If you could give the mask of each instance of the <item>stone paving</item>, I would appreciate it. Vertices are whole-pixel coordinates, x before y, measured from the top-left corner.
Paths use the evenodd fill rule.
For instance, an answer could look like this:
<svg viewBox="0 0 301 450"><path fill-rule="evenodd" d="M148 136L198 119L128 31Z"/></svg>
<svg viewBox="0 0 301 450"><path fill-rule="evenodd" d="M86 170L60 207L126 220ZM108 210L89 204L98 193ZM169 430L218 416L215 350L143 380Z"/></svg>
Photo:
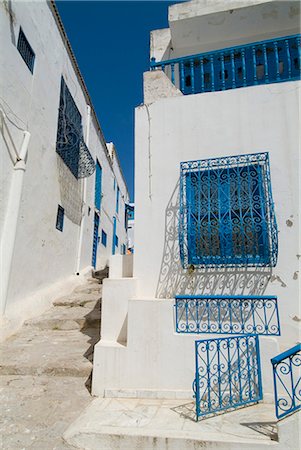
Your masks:
<svg viewBox="0 0 301 450"><path fill-rule="evenodd" d="M91 401L90 382L94 344L99 340L101 283L94 279L89 279L84 286L77 287L72 294L54 301L54 306L42 316L26 322L20 331L1 345L0 368L1 391L0 396L1 411L0 434L0 448L4 450L65 450L74 448L63 440L62 435L67 428Z"/></svg>

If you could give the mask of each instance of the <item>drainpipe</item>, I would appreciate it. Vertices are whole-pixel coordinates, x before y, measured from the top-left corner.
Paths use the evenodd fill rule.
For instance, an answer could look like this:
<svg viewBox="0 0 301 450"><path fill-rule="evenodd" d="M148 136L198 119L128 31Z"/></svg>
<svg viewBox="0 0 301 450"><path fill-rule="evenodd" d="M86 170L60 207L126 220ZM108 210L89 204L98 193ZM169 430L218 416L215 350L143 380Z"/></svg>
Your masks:
<svg viewBox="0 0 301 450"><path fill-rule="evenodd" d="M82 251L82 247L84 231L86 212L86 207L87 185L87 180L85 177L83 180L83 188L82 209L82 213L80 227L78 244L76 264L76 274L79 275L80 271L80 264ZM87 106L87 110L86 131L86 142L85 142L88 147L89 144L90 129L91 115L91 108L88 104Z"/></svg>
<svg viewBox="0 0 301 450"><path fill-rule="evenodd" d="M1 289L0 293L1 301L1 312L3 316L5 312L9 282L11 271L14 247L15 243L17 226L22 192L24 175L26 168L26 159L30 137L30 133L27 131L23 131L23 140L19 154L18 154L14 165L13 170L6 211L0 243L2 271L1 276ZM2 112L3 122L5 118L5 114Z"/></svg>

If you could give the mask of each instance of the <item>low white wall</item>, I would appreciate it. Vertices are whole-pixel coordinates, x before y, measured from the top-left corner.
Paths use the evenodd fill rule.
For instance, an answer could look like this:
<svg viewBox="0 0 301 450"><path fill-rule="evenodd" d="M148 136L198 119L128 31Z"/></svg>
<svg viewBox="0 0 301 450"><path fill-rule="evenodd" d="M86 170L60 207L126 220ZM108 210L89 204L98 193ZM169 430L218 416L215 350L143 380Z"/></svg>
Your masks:
<svg viewBox="0 0 301 450"><path fill-rule="evenodd" d="M119 330L122 322L119 310L124 308L123 317L127 308L127 302L125 297L129 292L125 284L121 284L119 280L106 280L104 287L103 297L107 303L108 308L102 316L102 326L106 325L106 331L102 330L102 340L95 346L94 355L93 382L93 395L104 396L150 397L163 398L192 398L192 384L195 377L195 341L199 339L206 339L220 337L216 335L179 334L175 332L173 308L173 299L138 299L128 298L127 338L121 346L116 331L108 332L108 327ZM276 339L268 337L260 337L260 343L263 390L266 401L270 402L273 397L273 382L270 358L279 352L279 347ZM111 295L117 296L115 300L107 295L106 289L110 282ZM134 294L134 287L132 283L132 289Z"/></svg>

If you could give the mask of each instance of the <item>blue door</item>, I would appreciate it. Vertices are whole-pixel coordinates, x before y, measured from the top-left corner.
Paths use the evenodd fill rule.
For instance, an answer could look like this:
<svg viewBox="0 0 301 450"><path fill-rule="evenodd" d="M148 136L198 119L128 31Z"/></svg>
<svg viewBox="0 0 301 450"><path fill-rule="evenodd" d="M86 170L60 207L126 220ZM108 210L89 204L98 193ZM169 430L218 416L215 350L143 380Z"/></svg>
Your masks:
<svg viewBox="0 0 301 450"><path fill-rule="evenodd" d="M102 186L102 169L98 161L96 163L95 183L95 199L94 203L96 208L100 211L101 207L101 200L102 194L101 190Z"/></svg>
<svg viewBox="0 0 301 450"><path fill-rule="evenodd" d="M94 225L93 240L92 259L92 265L95 269L96 268L97 252L98 244L98 240L99 222L99 216L96 212L94 215Z"/></svg>

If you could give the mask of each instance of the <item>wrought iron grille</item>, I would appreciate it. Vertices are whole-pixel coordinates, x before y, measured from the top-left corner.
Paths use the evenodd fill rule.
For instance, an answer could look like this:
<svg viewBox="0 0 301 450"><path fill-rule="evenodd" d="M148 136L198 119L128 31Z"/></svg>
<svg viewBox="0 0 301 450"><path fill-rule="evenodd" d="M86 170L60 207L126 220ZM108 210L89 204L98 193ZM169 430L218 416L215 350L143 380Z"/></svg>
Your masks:
<svg viewBox="0 0 301 450"><path fill-rule="evenodd" d="M35 54L26 37L22 29L23 28L20 28L17 45L17 48L24 61L31 72L33 73L34 64L35 58Z"/></svg>
<svg viewBox="0 0 301 450"><path fill-rule="evenodd" d="M56 222L56 229L57 229L62 232L63 231L64 219L64 208L62 206L58 205L57 215Z"/></svg>
<svg viewBox="0 0 301 450"><path fill-rule="evenodd" d="M272 196L268 153L258 153L245 155L224 157L195 161L182 162L180 170L180 210L179 233L180 254L182 265L186 269L190 264L210 267L221 266L275 266L277 259L277 229Z"/></svg>
<svg viewBox="0 0 301 450"><path fill-rule="evenodd" d="M150 64L151 70L162 70L185 95L189 94L218 91L256 85L296 80L300 79L301 56L300 43L300 34L257 42L239 46L164 61L156 62L153 57Z"/></svg>
<svg viewBox="0 0 301 450"><path fill-rule="evenodd" d="M195 346L196 368L196 377L193 384L196 401L196 414L197 418L217 413L231 408L235 408L257 402L262 399L262 387L258 336L253 335L231 337L196 341Z"/></svg>
<svg viewBox="0 0 301 450"><path fill-rule="evenodd" d="M59 110L56 150L65 163L76 178L83 178L92 175L95 169L95 163L84 141L82 131L82 120L81 115L62 76L61 81L60 103Z"/></svg>
<svg viewBox="0 0 301 450"><path fill-rule="evenodd" d="M273 365L274 385L275 405L276 411L276 415L278 419L282 418L300 409L301 407L301 344L299 344L285 352L271 359L272 367Z"/></svg>
<svg viewBox="0 0 301 450"><path fill-rule="evenodd" d="M273 296L249 296L201 295L199 296L181 295L175 297L175 314L176 330L178 333L245 334L274 335L280 335L280 326L277 301L277 297Z"/></svg>

